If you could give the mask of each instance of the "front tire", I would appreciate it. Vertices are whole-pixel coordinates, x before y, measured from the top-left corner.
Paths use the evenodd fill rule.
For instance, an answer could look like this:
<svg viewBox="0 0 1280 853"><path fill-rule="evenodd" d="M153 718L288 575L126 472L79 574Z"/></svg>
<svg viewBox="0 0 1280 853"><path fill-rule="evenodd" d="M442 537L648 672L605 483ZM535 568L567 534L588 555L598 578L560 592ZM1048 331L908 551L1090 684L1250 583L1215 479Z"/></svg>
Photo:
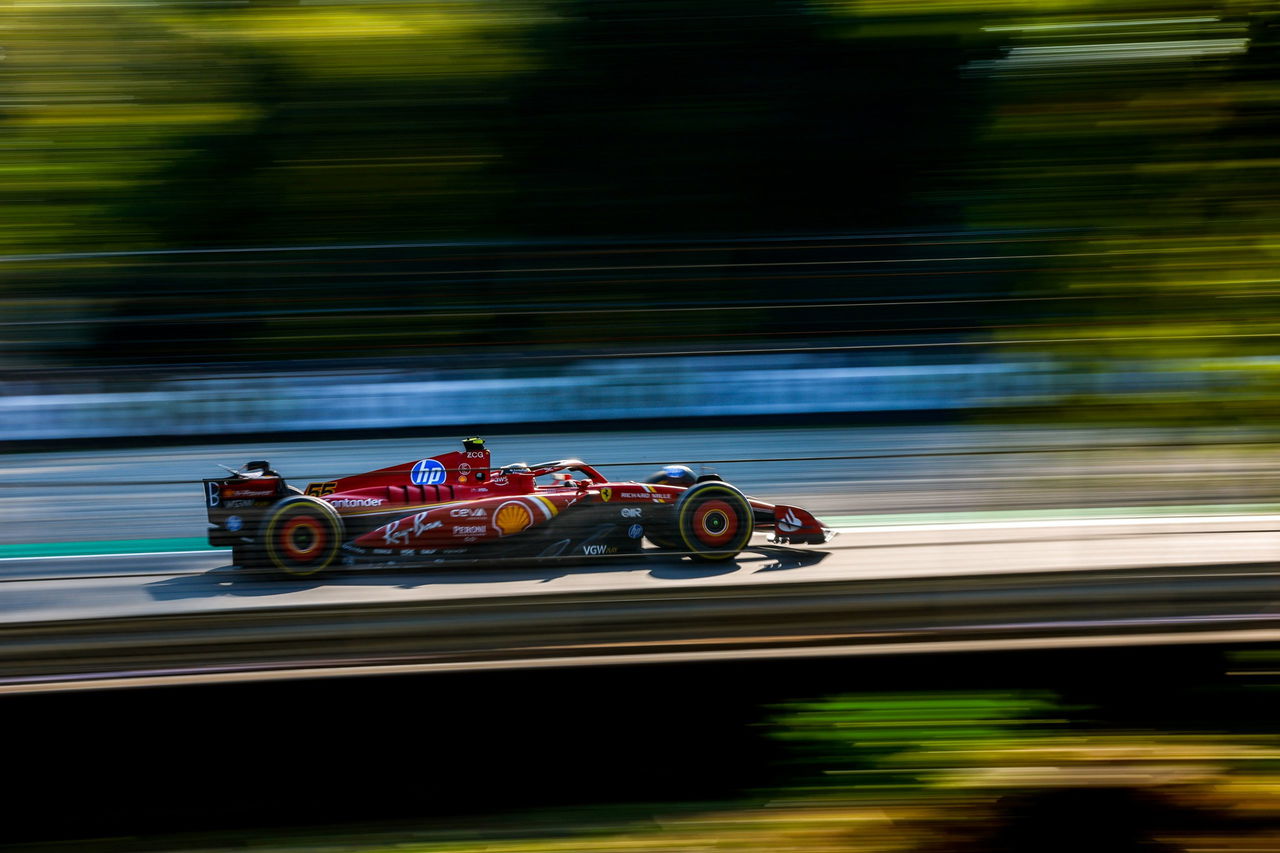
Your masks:
<svg viewBox="0 0 1280 853"><path fill-rule="evenodd" d="M268 510L262 522L258 539L259 556L267 567L293 577L303 577L313 575L330 566L336 559L342 544L343 528L341 517L328 503L309 496L292 496L279 501Z"/></svg>
<svg viewBox="0 0 1280 853"><path fill-rule="evenodd" d="M754 530L754 516L748 499L737 489L726 483L718 481L704 481L689 488L678 500L675 508L676 530L683 548L693 560L704 562L724 561L736 557L748 543Z"/></svg>

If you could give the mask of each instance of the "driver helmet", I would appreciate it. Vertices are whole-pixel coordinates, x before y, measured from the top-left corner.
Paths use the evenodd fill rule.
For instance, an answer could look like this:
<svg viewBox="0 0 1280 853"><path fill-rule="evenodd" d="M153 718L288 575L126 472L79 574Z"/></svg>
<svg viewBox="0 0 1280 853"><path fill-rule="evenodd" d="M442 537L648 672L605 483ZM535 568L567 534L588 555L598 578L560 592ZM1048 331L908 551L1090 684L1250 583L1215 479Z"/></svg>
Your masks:
<svg viewBox="0 0 1280 853"><path fill-rule="evenodd" d="M645 483L688 487L695 484L697 477L691 468L681 465L669 465L645 479Z"/></svg>

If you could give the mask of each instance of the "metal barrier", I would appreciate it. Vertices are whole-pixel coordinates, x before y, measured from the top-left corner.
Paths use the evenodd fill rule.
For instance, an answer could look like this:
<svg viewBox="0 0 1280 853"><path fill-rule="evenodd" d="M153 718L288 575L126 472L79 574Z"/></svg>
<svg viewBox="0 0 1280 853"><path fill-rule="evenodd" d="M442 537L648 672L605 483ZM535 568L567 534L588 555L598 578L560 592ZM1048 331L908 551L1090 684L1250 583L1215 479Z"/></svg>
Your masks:
<svg viewBox="0 0 1280 853"><path fill-rule="evenodd" d="M159 377L120 391L118 377L77 377L71 386L9 382L0 387L0 440L207 435L247 433L521 423L560 419L619 420L713 416L951 410L1046 404L1083 394L1148 392L1201 394L1240 382L1231 371L1170 370L1168 364L1123 365L1102 373L1076 374L1046 359L1007 362L856 364L840 353L806 353L790 355L700 356L584 360L552 371L540 368L429 370L396 369L258 372L239 375Z"/></svg>

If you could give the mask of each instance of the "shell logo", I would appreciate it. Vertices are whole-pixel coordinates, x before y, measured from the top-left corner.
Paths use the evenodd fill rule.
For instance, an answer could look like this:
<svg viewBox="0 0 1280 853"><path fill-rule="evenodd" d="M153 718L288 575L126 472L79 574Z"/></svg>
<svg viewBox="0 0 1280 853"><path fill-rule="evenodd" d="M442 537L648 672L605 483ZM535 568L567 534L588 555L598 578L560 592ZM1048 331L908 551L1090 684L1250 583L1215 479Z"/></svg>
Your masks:
<svg viewBox="0 0 1280 853"><path fill-rule="evenodd" d="M530 510L522 503L515 501L510 501L501 505L493 516L493 523L503 537L524 531L533 524L533 516Z"/></svg>

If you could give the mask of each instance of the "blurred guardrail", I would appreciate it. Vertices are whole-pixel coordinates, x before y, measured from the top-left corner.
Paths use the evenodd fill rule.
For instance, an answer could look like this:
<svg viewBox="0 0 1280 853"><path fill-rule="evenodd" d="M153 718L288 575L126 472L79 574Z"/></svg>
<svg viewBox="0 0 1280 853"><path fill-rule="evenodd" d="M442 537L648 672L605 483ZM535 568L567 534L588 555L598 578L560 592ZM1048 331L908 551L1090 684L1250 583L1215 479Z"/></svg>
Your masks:
<svg viewBox="0 0 1280 853"><path fill-rule="evenodd" d="M858 363L842 352L789 354L589 359L554 368L408 369L259 370L229 375L182 375L126 380L111 373L51 381L13 379L0 383L0 441L211 435L532 423L550 420L628 421L686 417L961 410L1055 404L1080 395L1151 393L1187 394L1228 393L1243 380L1231 371L1203 372L1160 363L1117 365L1105 371L1081 373L1047 359L1019 361Z"/></svg>
<svg viewBox="0 0 1280 853"><path fill-rule="evenodd" d="M380 605L338 604L221 612L0 625L0 694L95 687L448 670L769 657L1005 650L1087 646L1272 642L1280 635L1280 616L1265 602L1276 590L1270 564L1219 565L951 577L771 584L765 596L756 584L684 588L502 596L501 600L469 598Z"/></svg>

